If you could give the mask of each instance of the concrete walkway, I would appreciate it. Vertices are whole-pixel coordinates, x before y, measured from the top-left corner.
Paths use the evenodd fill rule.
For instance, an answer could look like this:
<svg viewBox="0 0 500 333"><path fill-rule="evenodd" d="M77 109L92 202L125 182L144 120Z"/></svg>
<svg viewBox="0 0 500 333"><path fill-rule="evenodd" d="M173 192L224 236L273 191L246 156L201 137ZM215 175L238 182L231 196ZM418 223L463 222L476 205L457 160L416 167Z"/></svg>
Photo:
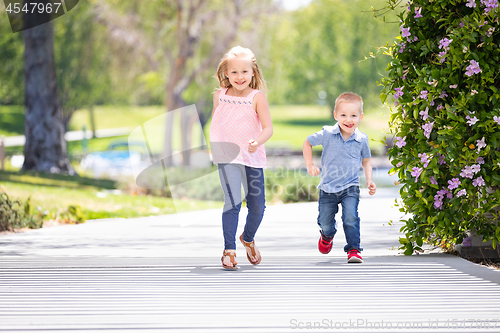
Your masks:
<svg viewBox="0 0 500 333"><path fill-rule="evenodd" d="M360 207L364 264L347 264L343 248L345 241L341 228L331 254L323 255L317 251L318 229L316 223L317 203L309 203L269 206L256 240L263 256L262 264L254 267L247 262L243 246L238 247L239 271L221 270L222 236L219 209L157 217L92 221L80 225L56 227L0 236L0 332L74 332L78 331L147 332L291 332L299 331L412 332L500 332L500 271L480 266L454 256L437 253L409 256L398 255L399 222L389 225L390 220L397 221L401 214L393 206L396 193L380 188L376 196L370 197L363 191ZM244 214L242 210L240 230L243 226Z"/></svg>

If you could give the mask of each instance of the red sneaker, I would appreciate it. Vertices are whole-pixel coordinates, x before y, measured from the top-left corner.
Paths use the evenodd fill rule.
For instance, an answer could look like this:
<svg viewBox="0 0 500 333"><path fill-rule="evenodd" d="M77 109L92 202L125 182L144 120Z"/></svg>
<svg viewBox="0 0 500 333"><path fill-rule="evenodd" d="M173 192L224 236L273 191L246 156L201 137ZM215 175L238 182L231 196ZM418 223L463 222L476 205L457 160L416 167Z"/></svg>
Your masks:
<svg viewBox="0 0 500 333"><path fill-rule="evenodd" d="M348 253L348 263L363 263L363 260L360 254L360 251L356 249L351 249Z"/></svg>
<svg viewBox="0 0 500 333"><path fill-rule="evenodd" d="M333 246L333 237L325 237L321 231L321 236L318 242L318 247L319 251L323 254L328 254L331 250Z"/></svg>

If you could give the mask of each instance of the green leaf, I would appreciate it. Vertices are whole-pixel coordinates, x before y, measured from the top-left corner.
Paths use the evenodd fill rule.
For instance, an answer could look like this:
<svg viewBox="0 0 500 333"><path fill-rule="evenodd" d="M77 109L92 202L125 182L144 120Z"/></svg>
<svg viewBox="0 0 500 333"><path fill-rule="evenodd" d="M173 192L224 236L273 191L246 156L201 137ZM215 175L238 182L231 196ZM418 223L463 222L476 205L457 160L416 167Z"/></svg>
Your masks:
<svg viewBox="0 0 500 333"><path fill-rule="evenodd" d="M409 256L413 254L413 248L408 248L404 251L404 255Z"/></svg>
<svg viewBox="0 0 500 333"><path fill-rule="evenodd" d="M441 79L440 78L440 70L436 69L434 70L432 70L431 73L432 77L437 80ZM429 47L430 49L430 46Z"/></svg>

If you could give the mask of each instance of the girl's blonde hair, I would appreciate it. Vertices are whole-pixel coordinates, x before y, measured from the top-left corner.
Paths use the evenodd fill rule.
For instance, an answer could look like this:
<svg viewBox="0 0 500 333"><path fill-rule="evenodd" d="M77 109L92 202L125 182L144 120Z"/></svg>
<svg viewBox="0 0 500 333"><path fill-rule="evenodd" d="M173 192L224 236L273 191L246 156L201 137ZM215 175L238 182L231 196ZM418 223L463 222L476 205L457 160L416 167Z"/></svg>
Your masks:
<svg viewBox="0 0 500 333"><path fill-rule="evenodd" d="M242 57L247 58L251 61L252 65L252 69L254 74L251 81L249 85L252 89L256 89L261 91L265 94L267 94L267 87L265 82L261 71L258 65L255 57L253 53L250 49L239 46L237 46L230 49L222 58L219 63L217 70L216 77L219 82L219 86L222 88L228 88L232 87L231 83L225 73L227 72L228 68L228 62L232 59L238 57Z"/></svg>

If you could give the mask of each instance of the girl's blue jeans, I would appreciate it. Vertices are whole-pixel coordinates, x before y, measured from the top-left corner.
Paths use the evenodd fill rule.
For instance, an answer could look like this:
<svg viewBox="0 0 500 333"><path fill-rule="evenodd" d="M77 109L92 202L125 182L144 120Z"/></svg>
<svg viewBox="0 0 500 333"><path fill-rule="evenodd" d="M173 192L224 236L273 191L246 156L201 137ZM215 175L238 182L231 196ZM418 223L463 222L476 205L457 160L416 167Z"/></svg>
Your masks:
<svg viewBox="0 0 500 333"><path fill-rule="evenodd" d="M237 164L219 164L219 175L224 195L224 205L222 217L222 221L225 249L236 249L236 244L235 239L237 230L239 215L242 203L241 186L243 186L248 212L245 227L243 233L243 240L247 242L252 242L263 217L265 208L265 192L263 168L254 168Z"/></svg>
<svg viewBox="0 0 500 333"><path fill-rule="evenodd" d="M352 186L336 193L327 193L320 189L319 202L319 213L317 221L322 233L327 237L334 237L337 231L337 226L335 216L339 210L338 205L342 204L342 215L343 227L347 244L344 248L345 252L355 249L362 251L360 244L360 219L358 216L359 192L360 194L359 186Z"/></svg>

